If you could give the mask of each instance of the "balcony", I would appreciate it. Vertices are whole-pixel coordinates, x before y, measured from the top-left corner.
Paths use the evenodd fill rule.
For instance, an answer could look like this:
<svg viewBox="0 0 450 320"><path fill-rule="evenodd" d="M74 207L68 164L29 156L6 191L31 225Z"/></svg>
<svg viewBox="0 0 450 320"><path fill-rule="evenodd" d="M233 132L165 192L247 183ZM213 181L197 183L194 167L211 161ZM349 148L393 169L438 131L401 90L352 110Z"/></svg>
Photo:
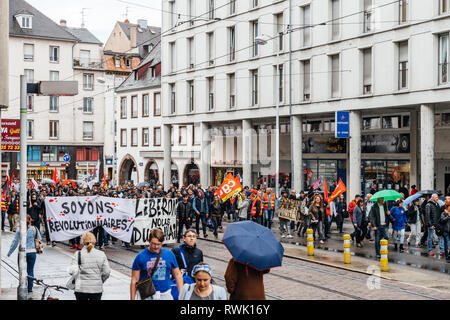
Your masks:
<svg viewBox="0 0 450 320"><path fill-rule="evenodd" d="M80 69L101 70L105 69L105 64L104 60L96 59L77 58L73 58L73 68Z"/></svg>

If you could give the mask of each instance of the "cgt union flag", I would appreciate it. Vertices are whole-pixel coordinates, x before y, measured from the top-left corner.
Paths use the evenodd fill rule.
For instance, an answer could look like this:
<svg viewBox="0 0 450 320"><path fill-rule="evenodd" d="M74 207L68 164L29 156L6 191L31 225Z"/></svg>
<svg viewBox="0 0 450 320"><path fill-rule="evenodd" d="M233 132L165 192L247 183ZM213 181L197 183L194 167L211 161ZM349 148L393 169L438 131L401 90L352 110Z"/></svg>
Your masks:
<svg viewBox="0 0 450 320"><path fill-rule="evenodd" d="M230 172L226 177L221 185L214 194L219 196L223 202L227 201L230 198L234 196L234 195L242 190L242 185L241 185L239 177L234 177Z"/></svg>

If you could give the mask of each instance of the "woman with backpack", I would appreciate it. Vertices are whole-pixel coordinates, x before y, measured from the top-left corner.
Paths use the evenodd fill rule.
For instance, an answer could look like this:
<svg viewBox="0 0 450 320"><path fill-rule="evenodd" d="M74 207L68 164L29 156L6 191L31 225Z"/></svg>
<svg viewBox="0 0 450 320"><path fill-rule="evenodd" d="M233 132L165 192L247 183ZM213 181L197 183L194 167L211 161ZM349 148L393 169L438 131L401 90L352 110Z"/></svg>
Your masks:
<svg viewBox="0 0 450 320"><path fill-rule="evenodd" d="M391 210L392 218L393 223L392 223L394 243L394 250L397 251L398 247L398 243L400 243L400 252L404 252L404 247L405 227L407 223L406 210L402 207L403 203L403 199L398 199L395 203Z"/></svg>
<svg viewBox="0 0 450 320"><path fill-rule="evenodd" d="M42 253L42 249L39 246L37 240L41 241L42 239L40 233L38 229L32 225L32 220L29 214L26 218L27 227L26 238L26 252L27 274L30 277L34 277L34 269L36 258L37 253ZM10 257L17 247L19 243L20 232L20 228L17 228L14 239L12 243L9 251L6 257ZM32 293L33 283L33 279L28 278L28 293ZM38 247L35 246L38 245Z"/></svg>

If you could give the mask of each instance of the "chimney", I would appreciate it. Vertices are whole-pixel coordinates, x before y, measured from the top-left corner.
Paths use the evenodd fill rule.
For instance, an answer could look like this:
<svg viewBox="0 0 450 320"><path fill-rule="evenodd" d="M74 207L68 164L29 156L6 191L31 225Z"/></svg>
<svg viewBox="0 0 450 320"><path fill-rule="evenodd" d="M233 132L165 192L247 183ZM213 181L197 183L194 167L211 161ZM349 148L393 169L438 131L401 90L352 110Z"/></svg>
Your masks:
<svg viewBox="0 0 450 320"><path fill-rule="evenodd" d="M147 20L143 19L139 19L138 18L137 23L141 29L146 29L148 26Z"/></svg>
<svg viewBox="0 0 450 320"><path fill-rule="evenodd" d="M132 48L135 48L137 44L137 25L130 24L130 40Z"/></svg>
<svg viewBox="0 0 450 320"><path fill-rule="evenodd" d="M60 26L63 27L67 27L67 21L63 19L61 19L60 22Z"/></svg>

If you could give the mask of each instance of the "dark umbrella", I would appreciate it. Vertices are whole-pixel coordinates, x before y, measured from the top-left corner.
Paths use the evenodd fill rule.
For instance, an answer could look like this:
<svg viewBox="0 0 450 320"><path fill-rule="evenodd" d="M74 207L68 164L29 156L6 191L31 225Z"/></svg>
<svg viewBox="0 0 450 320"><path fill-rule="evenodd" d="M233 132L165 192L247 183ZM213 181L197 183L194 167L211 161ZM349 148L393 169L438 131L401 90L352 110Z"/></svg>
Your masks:
<svg viewBox="0 0 450 320"><path fill-rule="evenodd" d="M442 194L441 190L421 190L417 192L423 195L430 195L435 194L442 195Z"/></svg>
<svg viewBox="0 0 450 320"><path fill-rule="evenodd" d="M284 251L283 247L279 241L269 229L251 221L243 221L230 224L227 227L222 241L233 257L235 261L249 266L260 271L266 270L275 267L281 266Z"/></svg>

